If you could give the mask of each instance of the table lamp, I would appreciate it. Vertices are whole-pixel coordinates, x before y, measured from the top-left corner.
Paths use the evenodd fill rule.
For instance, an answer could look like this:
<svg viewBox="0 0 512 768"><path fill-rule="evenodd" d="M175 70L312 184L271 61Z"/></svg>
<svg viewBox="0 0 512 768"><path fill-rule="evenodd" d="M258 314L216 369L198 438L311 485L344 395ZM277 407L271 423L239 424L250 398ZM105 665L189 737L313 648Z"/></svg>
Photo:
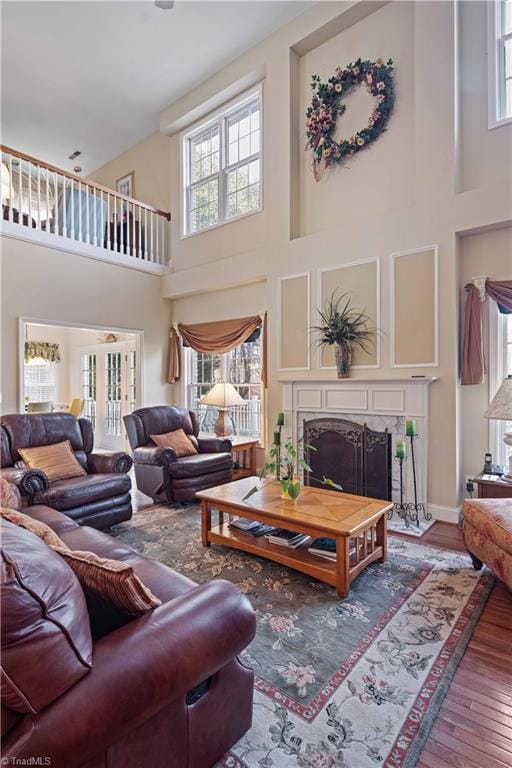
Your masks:
<svg viewBox="0 0 512 768"><path fill-rule="evenodd" d="M233 433L234 429L232 420L228 412L231 407L245 404L245 402L233 385L221 382L214 385L210 391L200 400L200 404L214 406L218 408L218 416L214 426L215 434L219 437L223 437Z"/></svg>
<svg viewBox="0 0 512 768"><path fill-rule="evenodd" d="M501 420L512 421L512 375L508 375L501 385L485 413L483 417ZM507 446L512 446L512 432L505 433L504 441ZM512 454L509 458L509 470L505 477L508 480L512 481Z"/></svg>

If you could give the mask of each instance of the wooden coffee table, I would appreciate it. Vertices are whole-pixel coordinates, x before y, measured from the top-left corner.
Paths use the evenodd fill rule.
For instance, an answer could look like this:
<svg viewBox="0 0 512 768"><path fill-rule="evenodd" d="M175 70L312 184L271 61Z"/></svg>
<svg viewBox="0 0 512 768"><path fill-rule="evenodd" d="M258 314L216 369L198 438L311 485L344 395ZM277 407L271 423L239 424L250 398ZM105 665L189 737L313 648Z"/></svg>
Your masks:
<svg viewBox="0 0 512 768"><path fill-rule="evenodd" d="M385 561L387 554L387 512L392 506L391 502L304 486L298 500L294 502L281 499L281 488L277 481L261 481L255 476L198 492L197 496L201 501L202 525L202 544L207 547L213 542L238 549L283 564L336 587L339 597L347 597L351 582L373 561ZM260 522L310 535L314 538L327 537L336 539L336 562L316 556L301 548L295 550L272 544L264 537L255 537L229 526L229 521L224 519L224 514L246 517ZM245 501L241 501L251 487L259 486L258 492ZM218 511L218 525L212 527L212 510Z"/></svg>

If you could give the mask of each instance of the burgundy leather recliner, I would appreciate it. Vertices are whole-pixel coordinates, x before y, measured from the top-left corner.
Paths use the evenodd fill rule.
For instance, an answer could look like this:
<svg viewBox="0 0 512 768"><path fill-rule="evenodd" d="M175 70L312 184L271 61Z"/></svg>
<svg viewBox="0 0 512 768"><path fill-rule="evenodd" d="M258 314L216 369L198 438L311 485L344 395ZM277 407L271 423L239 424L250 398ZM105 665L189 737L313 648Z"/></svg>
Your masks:
<svg viewBox="0 0 512 768"><path fill-rule="evenodd" d="M248 600L233 584L220 580L198 585L160 563L138 555L134 550L104 533L78 524L55 510L40 505L23 509L32 517L48 524L69 547L128 562L163 605L131 620L85 596L75 575L61 557L33 534L3 519L1 525L2 548L1 569L2 593L2 761L9 765L36 764L69 768L210 768L251 727L254 673L240 662L236 655L250 643L255 633L255 614Z"/></svg>
<svg viewBox="0 0 512 768"><path fill-rule="evenodd" d="M199 421L196 413L187 409L173 406L157 406L138 409L123 418L133 453L137 486L140 491L152 498L156 502L191 501L195 499L196 492L232 481L232 464L231 441L214 437L199 437ZM193 439L198 451L195 455L178 458L174 450L170 448L157 447L151 439L151 435L164 434L180 428Z"/></svg>
<svg viewBox="0 0 512 768"><path fill-rule="evenodd" d="M125 452L98 454L93 453L93 432L91 423L86 418L77 419L69 413L33 413L4 415L0 419L0 474L10 482L16 485L28 504L44 504L60 511L82 524L103 528L130 519L132 514L131 495L131 480L128 473L133 463L131 457ZM52 445L69 439L76 459L88 472L84 476L50 482L42 470L24 468L18 448Z"/></svg>

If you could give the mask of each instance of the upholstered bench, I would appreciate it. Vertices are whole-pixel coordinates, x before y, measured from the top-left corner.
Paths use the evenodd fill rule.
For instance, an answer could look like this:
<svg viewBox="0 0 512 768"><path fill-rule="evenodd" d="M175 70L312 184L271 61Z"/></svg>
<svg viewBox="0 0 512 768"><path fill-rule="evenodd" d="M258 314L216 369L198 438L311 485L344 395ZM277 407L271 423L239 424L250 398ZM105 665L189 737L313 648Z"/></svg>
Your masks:
<svg viewBox="0 0 512 768"><path fill-rule="evenodd" d="M462 514L462 527L464 542L473 562L474 567L478 570L485 564L512 590L512 498L507 499L482 499L468 500L464 502Z"/></svg>

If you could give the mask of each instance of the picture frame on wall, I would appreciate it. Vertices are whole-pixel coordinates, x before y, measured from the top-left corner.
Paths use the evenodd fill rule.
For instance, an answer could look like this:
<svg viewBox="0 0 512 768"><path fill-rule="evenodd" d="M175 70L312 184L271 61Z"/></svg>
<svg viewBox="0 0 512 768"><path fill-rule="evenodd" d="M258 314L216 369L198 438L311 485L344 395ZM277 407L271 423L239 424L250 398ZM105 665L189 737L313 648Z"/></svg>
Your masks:
<svg viewBox="0 0 512 768"><path fill-rule="evenodd" d="M135 194L135 175L134 171L133 171L116 180L116 191L119 193L133 198Z"/></svg>

